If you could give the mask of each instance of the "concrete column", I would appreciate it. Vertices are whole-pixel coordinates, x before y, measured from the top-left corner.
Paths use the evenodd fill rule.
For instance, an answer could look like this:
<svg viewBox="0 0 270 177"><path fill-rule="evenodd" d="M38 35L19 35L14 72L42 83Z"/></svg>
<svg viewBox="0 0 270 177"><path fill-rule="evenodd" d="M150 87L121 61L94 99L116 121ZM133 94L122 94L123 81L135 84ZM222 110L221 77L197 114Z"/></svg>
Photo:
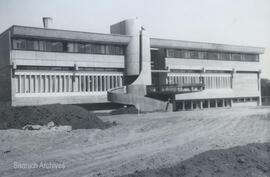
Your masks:
<svg viewBox="0 0 270 177"><path fill-rule="evenodd" d="M81 75L78 75L78 92L79 92L83 91L81 89Z"/></svg>
<svg viewBox="0 0 270 177"><path fill-rule="evenodd" d="M258 87L259 95L258 102L258 106L261 106L262 104L261 91L261 69L258 73Z"/></svg>
<svg viewBox="0 0 270 177"><path fill-rule="evenodd" d="M122 76L120 76L120 86L124 85L122 83Z"/></svg>
<svg viewBox="0 0 270 177"><path fill-rule="evenodd" d="M57 84L57 77L58 76L54 75L54 92L57 92L58 87Z"/></svg>
<svg viewBox="0 0 270 177"><path fill-rule="evenodd" d="M35 89L34 92L37 93L37 75L34 75L34 85Z"/></svg>
<svg viewBox="0 0 270 177"><path fill-rule="evenodd" d="M207 100L208 106L208 108L212 107L210 105L210 100Z"/></svg>
<svg viewBox="0 0 270 177"><path fill-rule="evenodd" d="M115 85L115 76L112 76L112 86L114 89Z"/></svg>
<svg viewBox="0 0 270 177"><path fill-rule="evenodd" d="M203 109L203 102L204 101L200 100L200 109Z"/></svg>
<svg viewBox="0 0 270 177"><path fill-rule="evenodd" d="M217 99L215 99L215 107L217 108L218 107L217 103Z"/></svg>
<svg viewBox="0 0 270 177"><path fill-rule="evenodd" d="M27 86L26 79L26 75L24 73L24 82L23 80L24 84L24 93L26 93L26 89L27 87L26 84Z"/></svg>
<svg viewBox="0 0 270 177"><path fill-rule="evenodd" d="M59 74L59 92L62 92L63 88L62 79L63 79L61 74L60 76Z"/></svg>
<svg viewBox="0 0 270 177"><path fill-rule="evenodd" d="M104 75L103 79L104 81L104 91L107 91L107 81L106 78L108 77Z"/></svg>
<svg viewBox="0 0 270 177"><path fill-rule="evenodd" d="M32 93L32 82L31 75L29 75L29 93Z"/></svg>
<svg viewBox="0 0 270 177"><path fill-rule="evenodd" d="M193 110L193 101L192 100L190 101L191 105L191 110Z"/></svg>
<svg viewBox="0 0 270 177"><path fill-rule="evenodd" d="M46 93L46 85L47 87L46 80L46 75L42 75L43 81L43 92Z"/></svg>
<svg viewBox="0 0 270 177"><path fill-rule="evenodd" d="M101 92L104 91L103 86L103 76L102 75L98 76L100 77L100 90Z"/></svg>
<svg viewBox="0 0 270 177"><path fill-rule="evenodd" d="M18 89L18 93L21 93L21 79L20 75L17 75L18 79L17 85L18 83L17 87Z"/></svg>
<svg viewBox="0 0 270 177"><path fill-rule="evenodd" d="M95 76L95 90L97 93L98 89L98 76Z"/></svg>
<svg viewBox="0 0 270 177"><path fill-rule="evenodd" d="M91 92L94 92L94 76L92 74L91 79Z"/></svg>
<svg viewBox="0 0 270 177"><path fill-rule="evenodd" d="M85 87L84 85L85 89L85 92L87 92L88 88L88 76L85 75L84 78L84 83Z"/></svg>
<svg viewBox="0 0 270 177"><path fill-rule="evenodd" d="M184 112L185 108L185 101L182 101L182 109Z"/></svg>
<svg viewBox="0 0 270 177"><path fill-rule="evenodd" d="M222 107L225 107L225 99L222 99Z"/></svg>
<svg viewBox="0 0 270 177"><path fill-rule="evenodd" d="M107 81L108 89L110 89L110 77L112 76L107 76L107 79L108 83Z"/></svg>

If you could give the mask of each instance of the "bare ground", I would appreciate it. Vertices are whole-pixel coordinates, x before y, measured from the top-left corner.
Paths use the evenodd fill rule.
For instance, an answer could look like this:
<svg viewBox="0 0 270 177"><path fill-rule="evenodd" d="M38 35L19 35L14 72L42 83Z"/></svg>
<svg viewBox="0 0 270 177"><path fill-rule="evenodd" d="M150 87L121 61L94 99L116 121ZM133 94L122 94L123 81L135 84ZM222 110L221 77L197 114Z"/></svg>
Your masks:
<svg viewBox="0 0 270 177"><path fill-rule="evenodd" d="M222 149L252 143L259 143L270 142L270 107L263 107L261 108L249 108L215 109L189 112L159 113L152 113L137 115L118 115L102 117L103 121L116 121L118 125L105 130L93 129L80 129L69 132L55 132L27 131L11 129L9 130L0 130L0 176L66 176L70 177L79 176L112 176L123 175L146 169L162 168L172 166L205 151L216 149ZM66 167L63 169L46 169L42 168L28 169L14 169L14 162L27 163L52 162L63 163Z"/></svg>

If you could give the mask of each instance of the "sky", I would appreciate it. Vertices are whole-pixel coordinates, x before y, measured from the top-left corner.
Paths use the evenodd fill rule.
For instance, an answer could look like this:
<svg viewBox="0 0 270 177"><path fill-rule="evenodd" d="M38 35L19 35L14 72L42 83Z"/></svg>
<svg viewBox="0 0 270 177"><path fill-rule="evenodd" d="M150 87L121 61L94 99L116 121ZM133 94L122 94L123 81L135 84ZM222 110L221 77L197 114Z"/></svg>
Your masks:
<svg viewBox="0 0 270 177"><path fill-rule="evenodd" d="M152 37L185 40L190 41L219 43L265 47L265 53L261 57L262 77L270 79L270 0L131 0L35 0L0 0L0 33L13 25L18 25L42 27L42 17L48 16L53 18L52 28L69 30L108 33L110 25L125 19L134 18L139 18Z"/></svg>

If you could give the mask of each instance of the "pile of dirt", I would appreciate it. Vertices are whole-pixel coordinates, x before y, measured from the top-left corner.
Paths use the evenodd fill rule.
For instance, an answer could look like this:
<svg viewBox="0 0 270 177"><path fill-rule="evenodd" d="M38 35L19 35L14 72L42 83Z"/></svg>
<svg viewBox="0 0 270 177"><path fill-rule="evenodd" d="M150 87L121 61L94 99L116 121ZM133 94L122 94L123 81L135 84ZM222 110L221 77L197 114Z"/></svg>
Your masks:
<svg viewBox="0 0 270 177"><path fill-rule="evenodd" d="M127 114L138 114L138 109L134 106L130 106L128 107L124 107L111 111L111 115Z"/></svg>
<svg viewBox="0 0 270 177"><path fill-rule="evenodd" d="M126 175L122 177L180 177L178 176L185 177L239 177L243 176L248 177L270 177L270 143L264 143L262 144L250 144L245 146L241 146L235 147L228 149L216 150L212 150L202 153L180 163L175 166L169 168L153 169L147 169L143 171L137 171L133 174Z"/></svg>
<svg viewBox="0 0 270 177"><path fill-rule="evenodd" d="M93 128L104 129L110 127L112 124L109 122L105 122L98 118L95 114L88 111L81 107L74 105L64 105L58 104L38 106L16 107L12 107L7 103L1 103L0 108L0 129L20 129L26 125L46 125L50 122L54 122L57 126L64 125L68 125L72 126L72 129L89 129Z"/></svg>

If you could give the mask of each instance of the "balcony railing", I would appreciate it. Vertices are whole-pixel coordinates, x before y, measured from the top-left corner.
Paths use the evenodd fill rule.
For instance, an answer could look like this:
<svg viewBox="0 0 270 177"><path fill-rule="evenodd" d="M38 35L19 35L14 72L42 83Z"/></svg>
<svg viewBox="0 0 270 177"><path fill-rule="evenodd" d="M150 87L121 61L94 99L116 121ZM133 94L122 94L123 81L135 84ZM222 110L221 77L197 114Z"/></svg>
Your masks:
<svg viewBox="0 0 270 177"><path fill-rule="evenodd" d="M151 85L147 86L147 94L151 94L155 93L160 94L173 94L182 93L193 92L200 91L204 90L205 86L204 84L200 83L194 83L192 84L180 84L182 85L175 84L157 85Z"/></svg>

